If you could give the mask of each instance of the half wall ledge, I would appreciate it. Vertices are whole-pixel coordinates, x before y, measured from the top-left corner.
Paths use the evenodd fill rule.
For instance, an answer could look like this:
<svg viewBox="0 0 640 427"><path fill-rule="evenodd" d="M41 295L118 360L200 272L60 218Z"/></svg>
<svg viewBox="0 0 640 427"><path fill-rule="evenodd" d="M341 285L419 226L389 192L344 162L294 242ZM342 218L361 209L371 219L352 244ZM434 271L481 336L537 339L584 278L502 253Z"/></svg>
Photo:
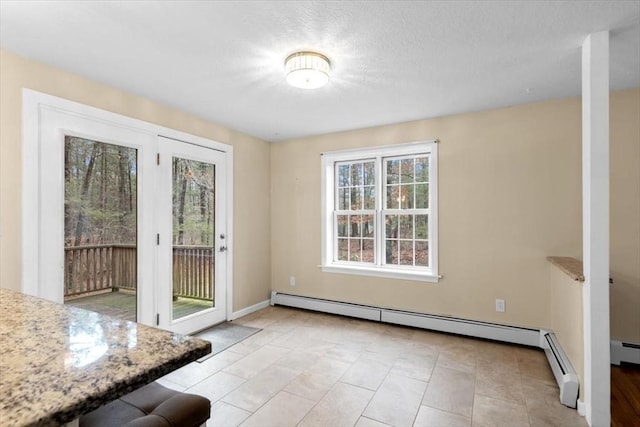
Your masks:
<svg viewBox="0 0 640 427"><path fill-rule="evenodd" d="M584 282L585 278L583 274L583 262L577 259L571 257L549 256L548 255L547 260L556 266L574 280L580 282Z"/></svg>

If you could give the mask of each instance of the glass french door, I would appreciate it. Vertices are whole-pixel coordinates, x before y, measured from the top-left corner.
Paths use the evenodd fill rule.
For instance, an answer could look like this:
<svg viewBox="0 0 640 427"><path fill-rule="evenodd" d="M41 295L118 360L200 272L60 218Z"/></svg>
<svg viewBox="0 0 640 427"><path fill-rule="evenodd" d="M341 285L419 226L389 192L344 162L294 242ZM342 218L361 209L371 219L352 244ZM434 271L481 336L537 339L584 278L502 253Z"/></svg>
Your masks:
<svg viewBox="0 0 640 427"><path fill-rule="evenodd" d="M183 333L192 333L226 320L226 273L225 269L227 244L225 209L226 202L225 181L225 153L201 146L159 137L159 188L163 189L158 198L159 232L157 238L158 243L159 287L158 323L160 327Z"/></svg>
<svg viewBox="0 0 640 427"><path fill-rule="evenodd" d="M138 321L138 252L137 248L138 164L138 149L129 146L102 142L93 138L64 135L64 303L131 321ZM218 206L226 203L224 191L224 153L200 146L159 137L157 167L143 172L155 176L157 197L150 209L159 212L156 237L158 258L155 288L157 302L156 325L176 332L191 333L225 320L226 312L224 263L219 262L226 250L225 219Z"/></svg>
<svg viewBox="0 0 640 427"><path fill-rule="evenodd" d="M156 248L152 239L156 229L153 217L156 167L155 160L157 136L125 126L118 126L106 120L95 120L79 114L72 114L64 109L42 108L40 112L38 153L40 158L47 160L40 163L37 196L37 223L31 225L37 232L39 254L32 279L27 279L25 291L56 302L73 305L125 320L155 325L156 306L155 301Z"/></svg>
<svg viewBox="0 0 640 427"><path fill-rule="evenodd" d="M226 190L228 169L226 152L159 136L138 123L125 120L121 126L116 123L120 118L98 111L95 117L85 116L83 106L76 115L63 108L43 107L38 110L38 120L30 121L37 130L36 150L30 152L39 166L33 170L35 178L27 183L25 195L33 209L25 211L23 281L23 291L55 302L71 304L119 318L184 333L191 333L226 320L227 270ZM204 145L212 142L193 137L195 141ZM72 110L76 105L64 104Z"/></svg>
<svg viewBox="0 0 640 427"><path fill-rule="evenodd" d="M138 150L132 147L103 142L90 138L66 134L64 141L64 303L131 321L137 321L138 264L137 260Z"/></svg>

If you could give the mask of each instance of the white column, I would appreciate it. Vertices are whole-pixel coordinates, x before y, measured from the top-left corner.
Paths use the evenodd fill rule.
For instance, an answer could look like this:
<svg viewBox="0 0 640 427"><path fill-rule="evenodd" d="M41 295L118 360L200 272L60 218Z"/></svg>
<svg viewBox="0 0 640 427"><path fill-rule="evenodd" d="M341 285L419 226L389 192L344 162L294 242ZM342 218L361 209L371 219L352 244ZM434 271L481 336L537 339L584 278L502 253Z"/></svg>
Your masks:
<svg viewBox="0 0 640 427"><path fill-rule="evenodd" d="M588 35L582 46L582 156L583 232L583 257L585 281L583 290L584 350L585 355L584 364L583 394L587 421L592 426L610 426L610 342L609 319L609 56L609 31L603 31Z"/></svg>

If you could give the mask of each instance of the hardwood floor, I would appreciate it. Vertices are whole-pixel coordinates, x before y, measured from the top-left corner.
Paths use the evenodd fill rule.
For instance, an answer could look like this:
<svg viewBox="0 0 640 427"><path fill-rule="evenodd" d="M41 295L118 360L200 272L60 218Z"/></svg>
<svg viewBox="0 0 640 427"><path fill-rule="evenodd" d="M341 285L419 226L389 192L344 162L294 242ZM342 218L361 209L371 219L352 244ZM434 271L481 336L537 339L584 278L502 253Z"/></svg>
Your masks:
<svg viewBox="0 0 640 427"><path fill-rule="evenodd" d="M623 363L621 366L611 366L611 407L612 419L611 425L614 427L623 427L640 426L640 366L636 365Z"/></svg>

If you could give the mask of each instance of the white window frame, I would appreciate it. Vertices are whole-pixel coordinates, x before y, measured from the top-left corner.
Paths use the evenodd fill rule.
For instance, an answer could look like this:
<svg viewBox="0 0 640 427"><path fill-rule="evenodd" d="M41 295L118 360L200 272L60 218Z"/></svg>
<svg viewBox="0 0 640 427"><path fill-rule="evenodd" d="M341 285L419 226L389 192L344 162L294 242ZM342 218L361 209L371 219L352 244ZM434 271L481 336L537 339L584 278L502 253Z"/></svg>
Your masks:
<svg viewBox="0 0 640 427"><path fill-rule="evenodd" d="M440 277L438 268L438 140L429 140L396 145L326 152L321 155L321 240L322 244L321 253L322 258L320 267L323 272L350 274L438 283ZM382 259L384 240L383 218L385 185L382 178L386 175L382 169L384 158L416 155L429 154L429 224L428 228L430 267L399 266L384 264ZM376 263L372 264L353 262L335 261L337 248L335 236L337 228L334 211L336 181L335 165L338 162L361 161L375 159L376 183L375 238Z"/></svg>

